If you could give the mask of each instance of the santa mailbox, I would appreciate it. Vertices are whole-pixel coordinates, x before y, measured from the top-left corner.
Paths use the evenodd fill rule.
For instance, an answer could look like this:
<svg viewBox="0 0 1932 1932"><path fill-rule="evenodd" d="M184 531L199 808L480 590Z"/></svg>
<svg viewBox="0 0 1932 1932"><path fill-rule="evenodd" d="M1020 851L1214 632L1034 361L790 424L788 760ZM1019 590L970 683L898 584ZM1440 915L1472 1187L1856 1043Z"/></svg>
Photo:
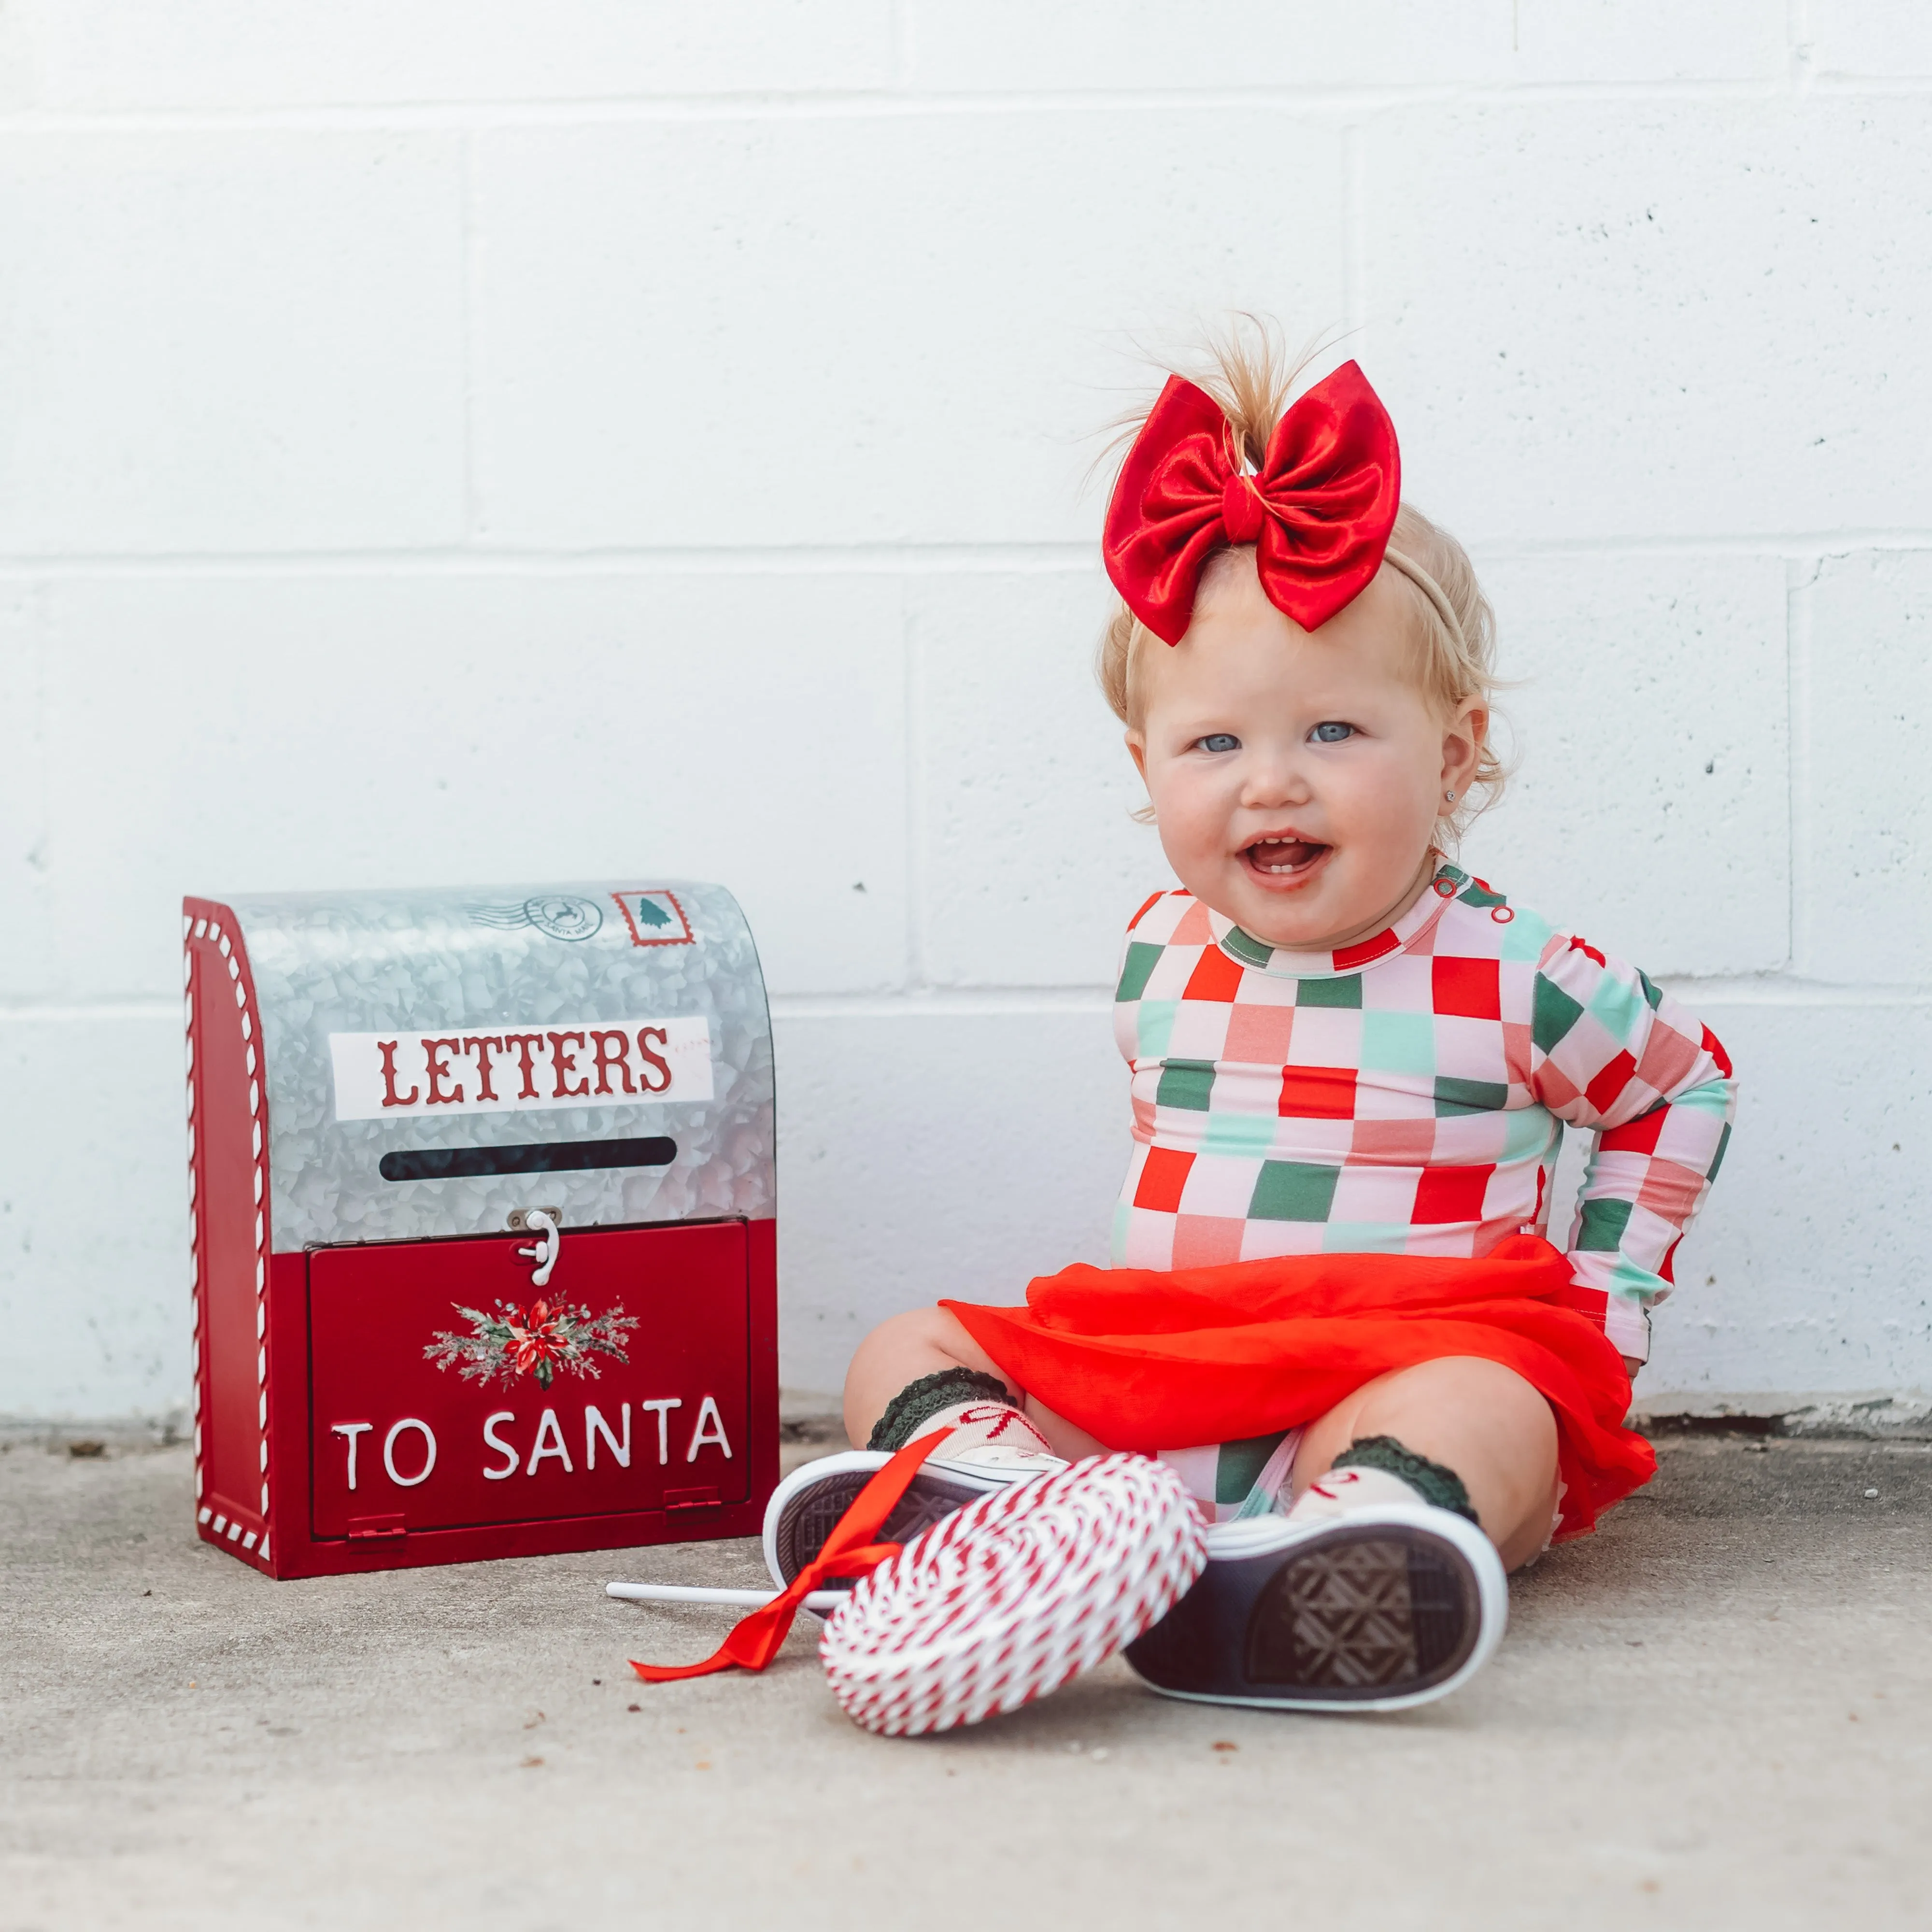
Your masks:
<svg viewBox="0 0 1932 1932"><path fill-rule="evenodd" d="M766 1000L751 933L731 895L716 885L674 882L251 897L183 902L196 1343L194 1424L201 1537L278 1577L755 1533L777 1469L772 1066Z"/></svg>

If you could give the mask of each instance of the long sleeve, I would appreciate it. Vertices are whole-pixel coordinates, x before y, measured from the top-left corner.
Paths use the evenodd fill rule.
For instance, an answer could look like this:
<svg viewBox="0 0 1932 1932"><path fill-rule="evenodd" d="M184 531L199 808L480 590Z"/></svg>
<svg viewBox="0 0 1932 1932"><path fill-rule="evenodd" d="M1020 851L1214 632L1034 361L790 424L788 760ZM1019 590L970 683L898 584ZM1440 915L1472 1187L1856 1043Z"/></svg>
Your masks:
<svg viewBox="0 0 1932 1932"><path fill-rule="evenodd" d="M1608 1337L1627 1357L1648 1358L1650 1309L1671 1292L1674 1252L1714 1180L1728 1143L1735 1099L1731 1064L1716 1036L1639 971L1571 935L1557 934L1544 950L1535 976L1530 1084L1538 1100L1558 1118L1597 1135L1566 1245L1577 1287L1604 1297L1604 1322Z"/></svg>

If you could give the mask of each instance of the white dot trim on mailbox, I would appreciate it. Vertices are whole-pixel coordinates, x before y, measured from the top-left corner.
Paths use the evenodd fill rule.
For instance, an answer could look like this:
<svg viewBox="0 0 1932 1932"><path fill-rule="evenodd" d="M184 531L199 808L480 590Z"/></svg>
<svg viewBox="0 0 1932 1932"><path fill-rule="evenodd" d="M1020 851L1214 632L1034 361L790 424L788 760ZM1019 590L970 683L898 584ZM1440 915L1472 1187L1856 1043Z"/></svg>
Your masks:
<svg viewBox="0 0 1932 1932"><path fill-rule="evenodd" d="M194 1118L196 1096L194 1050L193 943L204 940L218 948L233 986L245 1054L251 1133L252 1186L255 1220L258 1408L260 1532L243 1532L243 1525L201 1508L198 1522L266 1568L269 1556L268 1412L266 1288L268 1282L266 1142L252 1012L234 944L218 921L184 919L184 1031L188 1036L187 1079L189 1202L196 1207L197 1137ZM203 1328L200 1302L206 1276L201 1265L202 1219L194 1212L191 1259L197 1358ZM198 1498L203 1491L202 1433L198 1420L194 1432L195 1490ZM200 1378L197 1370L194 1382L196 1416L200 1408Z"/></svg>

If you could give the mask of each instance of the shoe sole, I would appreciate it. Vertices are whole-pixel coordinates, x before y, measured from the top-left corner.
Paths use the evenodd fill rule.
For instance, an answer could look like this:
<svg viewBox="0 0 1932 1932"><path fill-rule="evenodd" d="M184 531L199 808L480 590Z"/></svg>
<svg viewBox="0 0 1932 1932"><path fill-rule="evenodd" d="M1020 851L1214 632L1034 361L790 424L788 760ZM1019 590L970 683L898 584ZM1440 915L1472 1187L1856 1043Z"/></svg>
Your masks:
<svg viewBox="0 0 1932 1932"><path fill-rule="evenodd" d="M874 1474L890 1459L884 1452L857 1450L836 1454L802 1466L779 1485L768 1503L764 1529L764 1552L770 1574L783 1588L818 1555L833 1528ZM880 1532L881 1540L908 1543L982 1495L1008 1486L1004 1480L985 1480L924 1466L920 1469ZM850 1592L856 1579L831 1578L822 1587Z"/></svg>
<svg viewBox="0 0 1932 1932"><path fill-rule="evenodd" d="M1507 1612L1507 1583L1492 1547L1476 1528L1440 1513L1390 1510L1368 1522L1354 1517L1270 1550L1213 1556L1201 1580L1164 1620L1126 1650L1127 1660L1154 1690L1179 1699L1307 1710L1387 1711L1409 1708L1448 1694L1480 1667L1499 1642Z"/></svg>

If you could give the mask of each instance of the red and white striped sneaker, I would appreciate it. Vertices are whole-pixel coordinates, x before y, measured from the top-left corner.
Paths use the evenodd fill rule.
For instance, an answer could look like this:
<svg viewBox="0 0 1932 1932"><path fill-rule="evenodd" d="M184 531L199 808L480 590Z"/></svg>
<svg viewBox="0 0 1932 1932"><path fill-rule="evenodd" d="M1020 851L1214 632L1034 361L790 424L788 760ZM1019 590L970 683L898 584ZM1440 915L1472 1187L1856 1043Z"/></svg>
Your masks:
<svg viewBox="0 0 1932 1932"><path fill-rule="evenodd" d="M1262 1516L1216 1525L1206 1533L1209 1558L1200 1580L1168 1616L1127 1649L1128 1662L1154 1689L1190 1700L1308 1710L1390 1711L1436 1700L1464 1684L1492 1654L1507 1623L1508 1585L1501 1561L1489 1538L1463 1516L1421 1503L1374 1504L1323 1520Z"/></svg>
<svg viewBox="0 0 1932 1932"><path fill-rule="evenodd" d="M833 1528L874 1474L891 1460L891 1451L854 1449L803 1464L781 1482L768 1502L764 1522L764 1550L770 1573L782 1590L818 1556ZM921 1466L880 1532L882 1540L907 1544L951 1514L983 1496L1068 1466L1060 1459L993 1444L977 1445L949 1456L942 1447ZM826 1587L850 1588L852 1580L832 1580Z"/></svg>
<svg viewBox="0 0 1932 1932"><path fill-rule="evenodd" d="M854 1721L875 1732L906 1736L944 1730L1022 1707L1116 1654L1166 1615L1193 1583L1207 1562L1204 1532L1194 1501L1172 1469L1144 1456L1118 1454L1088 1458L1024 1482L1004 1484L952 1511L862 1580L829 1618L819 1651L832 1691Z"/></svg>

